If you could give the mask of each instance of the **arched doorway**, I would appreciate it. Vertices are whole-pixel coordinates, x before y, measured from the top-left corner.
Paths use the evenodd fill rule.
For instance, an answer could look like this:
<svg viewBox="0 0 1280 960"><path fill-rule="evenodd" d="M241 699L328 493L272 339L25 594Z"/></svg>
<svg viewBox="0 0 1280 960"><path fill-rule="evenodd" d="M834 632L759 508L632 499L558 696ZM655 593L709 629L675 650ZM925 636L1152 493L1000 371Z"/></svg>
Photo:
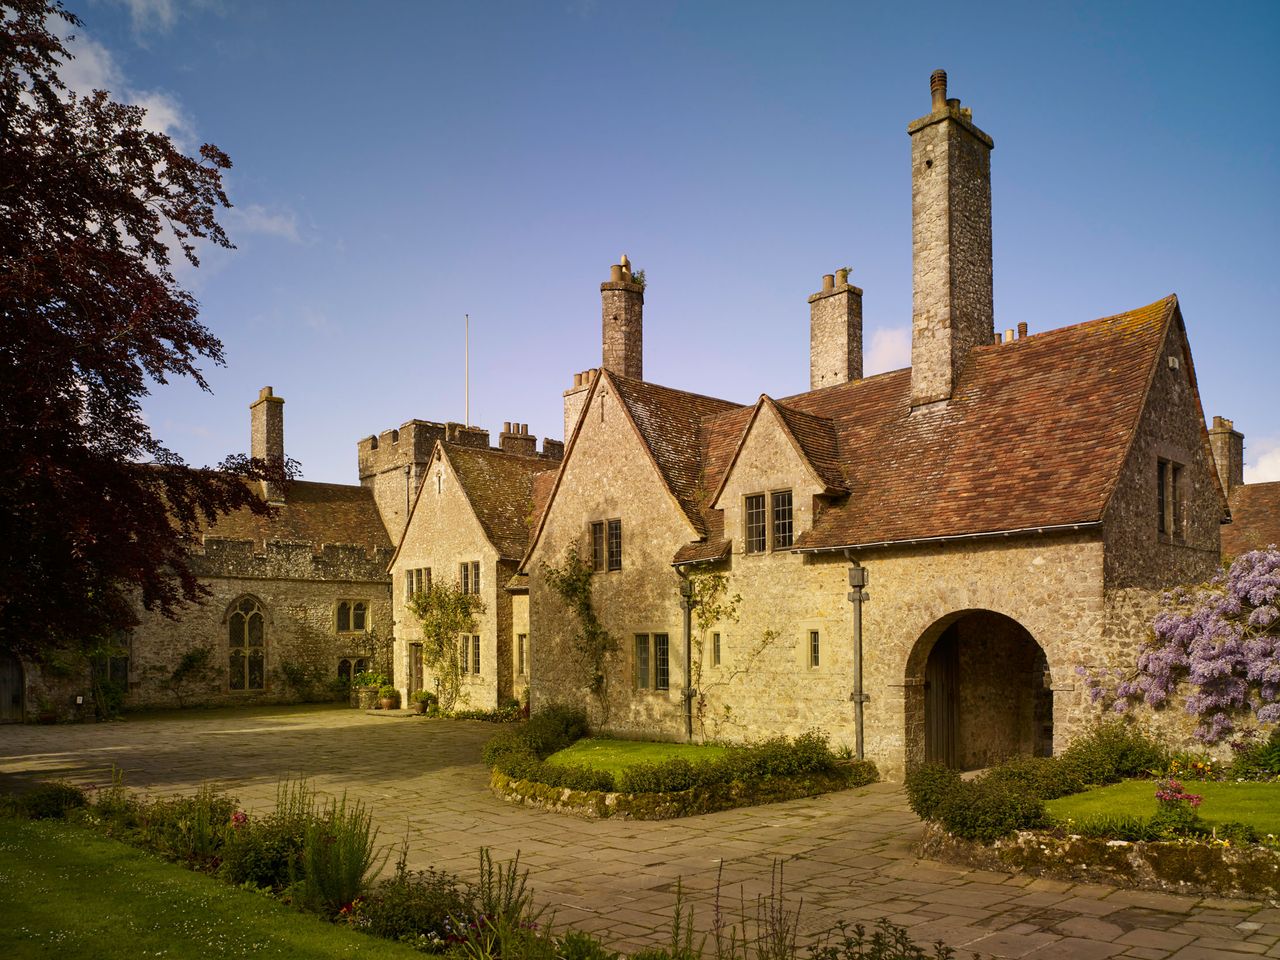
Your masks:
<svg viewBox="0 0 1280 960"><path fill-rule="evenodd" d="M0 651L0 722L22 722L24 718L24 672L20 660L9 651Z"/></svg>
<svg viewBox="0 0 1280 960"><path fill-rule="evenodd" d="M938 762L962 770L983 768L1015 755L1048 756L1053 750L1053 708L1047 656L1026 628L1010 617L984 609L955 612L934 623L918 640L907 665L908 691L915 691L908 704L908 758L915 762Z"/></svg>

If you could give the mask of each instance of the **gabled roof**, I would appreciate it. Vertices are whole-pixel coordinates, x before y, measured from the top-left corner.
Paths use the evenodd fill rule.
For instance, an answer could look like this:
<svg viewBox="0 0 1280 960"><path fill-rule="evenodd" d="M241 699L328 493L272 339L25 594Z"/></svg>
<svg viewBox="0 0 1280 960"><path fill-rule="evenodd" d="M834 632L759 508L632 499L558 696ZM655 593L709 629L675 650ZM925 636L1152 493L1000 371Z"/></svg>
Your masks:
<svg viewBox="0 0 1280 960"><path fill-rule="evenodd" d="M1221 548L1224 557L1234 557L1250 551L1280 544L1280 481L1239 485L1232 490L1230 496L1231 523L1221 526Z"/></svg>
<svg viewBox="0 0 1280 960"><path fill-rule="evenodd" d="M244 508L224 516L203 531L207 538L251 540L261 544L271 540L302 542L310 542L318 552L322 544L342 544L362 547L368 551L391 548L392 544L383 523L370 490L360 486L298 481L292 481L288 486L284 500L273 517L257 516Z"/></svg>
<svg viewBox="0 0 1280 960"><path fill-rule="evenodd" d="M706 491L702 486L702 424L705 419L740 408L739 404L628 378L606 370L601 373L610 382L625 405L663 480L696 530L702 534L706 533L702 502Z"/></svg>
<svg viewBox="0 0 1280 960"><path fill-rule="evenodd" d="M953 397L945 406L911 412L909 368L782 399L777 402L812 462L818 462L850 492L827 505L812 528L796 540L797 549L826 549L1100 523L1136 431L1169 324L1180 322L1176 298L1171 296L1138 310L971 351L961 371ZM738 410L714 416L703 423L704 486L718 488L745 428L745 414ZM723 555L727 543L717 511L708 510L704 519L705 539L681 549L676 562Z"/></svg>
<svg viewBox="0 0 1280 960"><path fill-rule="evenodd" d="M534 492L535 480L542 474L554 475L557 463L546 458L524 456L491 449L483 449L440 441L439 446L448 460L489 541L504 559L521 559L528 545L535 502Z"/></svg>

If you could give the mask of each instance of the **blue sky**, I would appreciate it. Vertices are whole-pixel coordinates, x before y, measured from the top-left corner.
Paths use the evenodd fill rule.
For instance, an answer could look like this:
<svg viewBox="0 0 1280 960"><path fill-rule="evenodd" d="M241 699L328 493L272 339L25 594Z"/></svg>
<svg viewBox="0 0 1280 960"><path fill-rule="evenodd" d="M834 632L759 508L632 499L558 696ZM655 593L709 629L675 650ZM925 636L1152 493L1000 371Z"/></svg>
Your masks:
<svg viewBox="0 0 1280 960"><path fill-rule="evenodd" d="M930 71L941 66L977 124L992 136L996 325L1040 331L1122 311L1177 292L1188 326L1206 414L1232 417L1245 435L1249 479L1280 479L1280 330L1280 160L1272 91L1280 46L1280 3L1099 3L499 3L71 0L85 22L67 78L151 107L152 119L192 148L210 140L231 154L229 230L239 249L208 254L201 269L180 275L202 303L202 319L225 343L228 366L207 369L212 395L182 383L158 388L143 408L160 439L197 465L248 448L248 405L268 383L286 400L286 445L308 479L355 483L356 440L413 418L463 420L463 313L471 314L471 421L496 433L505 419L526 422L537 436L561 436L561 397L576 371L599 365L599 285L623 251L646 273L645 376L652 381L741 401L807 389L808 297L835 268L848 265L864 294L868 373L907 365L911 309L909 121L928 112Z"/></svg>

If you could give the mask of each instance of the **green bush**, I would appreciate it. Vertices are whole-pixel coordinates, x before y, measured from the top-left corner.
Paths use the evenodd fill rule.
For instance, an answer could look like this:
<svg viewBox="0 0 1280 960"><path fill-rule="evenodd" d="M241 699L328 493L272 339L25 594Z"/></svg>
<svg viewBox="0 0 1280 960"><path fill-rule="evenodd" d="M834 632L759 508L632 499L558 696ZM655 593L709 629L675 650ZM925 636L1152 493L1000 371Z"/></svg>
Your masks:
<svg viewBox="0 0 1280 960"><path fill-rule="evenodd" d="M561 705L551 705L517 727L501 731L486 744L482 756L485 763L516 779L534 779L529 774L542 760L587 735L589 730L583 710Z"/></svg>
<svg viewBox="0 0 1280 960"><path fill-rule="evenodd" d="M937 809L937 818L948 832L958 837L987 844L1021 829L1029 829L1045 825L1046 817L1044 803L1040 798L998 780L992 781L982 778L969 781L960 780L950 791L945 793Z"/></svg>
<svg viewBox="0 0 1280 960"><path fill-rule="evenodd" d="M1236 821L1229 821L1217 824L1212 829L1212 834L1216 839L1229 841L1236 844L1257 844L1261 838L1259 831L1250 824Z"/></svg>
<svg viewBox="0 0 1280 960"><path fill-rule="evenodd" d="M1280 724L1271 733L1267 740L1250 744L1246 743L1236 747L1237 751L1230 768L1230 774L1234 779L1255 780L1269 780L1280 776Z"/></svg>
<svg viewBox="0 0 1280 960"><path fill-rule="evenodd" d="M869 761L841 769L824 733L810 731L795 738L779 737L735 749L717 759L699 763L676 757L657 763L636 764L624 770L618 778L619 789L631 793L667 793L731 783L754 783L775 778L793 779L820 773L832 773L839 769L848 770L850 785L872 782L879 776Z"/></svg>
<svg viewBox="0 0 1280 960"><path fill-rule="evenodd" d="M1074 766L1052 757L1022 757L1009 760L990 770L983 778L990 783L1000 783L1014 790L1020 790L1043 800L1048 800L1080 792L1084 789L1085 785Z"/></svg>
<svg viewBox="0 0 1280 960"><path fill-rule="evenodd" d="M20 798L18 804L19 811L30 819L64 819L70 810L86 807L88 797L81 788L65 782L41 782Z"/></svg>
<svg viewBox="0 0 1280 960"><path fill-rule="evenodd" d="M298 898L302 904L313 911L333 915L359 897L381 866L376 840L378 831L373 825L370 811L359 801L349 803L345 795L339 800L330 802L306 827L301 855L301 875L298 885Z"/></svg>
<svg viewBox="0 0 1280 960"><path fill-rule="evenodd" d="M450 919L469 917L473 911L469 892L455 875L431 869L424 871L408 871L403 852L393 876L379 883L366 895L353 903L347 919L354 926L376 936L409 944L427 952L442 947L450 933Z"/></svg>
<svg viewBox="0 0 1280 960"><path fill-rule="evenodd" d="M260 819L253 819L235 814L223 848L219 875L235 886L248 885L256 889L268 888L279 893L301 873L301 856L305 839L305 824L295 824L275 815Z"/></svg>
<svg viewBox="0 0 1280 960"><path fill-rule="evenodd" d="M1164 747L1123 718L1100 723L1088 734L1072 742L1060 759L1082 783L1101 785L1115 783L1127 778L1145 776L1164 769L1168 763L1168 754Z"/></svg>
<svg viewBox="0 0 1280 960"><path fill-rule="evenodd" d="M938 812L946 798L958 789L961 779L958 771L938 763L931 763L918 768L906 776L904 786L910 808L920 818L926 820L938 820Z"/></svg>
<svg viewBox="0 0 1280 960"><path fill-rule="evenodd" d="M206 784L193 796L154 800L139 807L139 828L142 844L164 856L198 865L208 864L220 855L238 802Z"/></svg>
<svg viewBox="0 0 1280 960"><path fill-rule="evenodd" d="M937 940L928 950L913 942L906 929L882 917L870 933L861 923L850 928L843 921L833 930L827 932L819 943L810 949L810 960L951 960L955 955L954 949Z"/></svg>

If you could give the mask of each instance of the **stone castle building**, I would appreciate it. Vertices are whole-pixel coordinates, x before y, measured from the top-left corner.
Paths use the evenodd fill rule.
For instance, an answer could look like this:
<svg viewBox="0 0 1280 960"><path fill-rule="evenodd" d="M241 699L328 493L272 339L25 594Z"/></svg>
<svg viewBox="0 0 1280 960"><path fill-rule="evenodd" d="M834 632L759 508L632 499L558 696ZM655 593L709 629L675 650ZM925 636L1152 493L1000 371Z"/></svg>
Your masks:
<svg viewBox="0 0 1280 960"><path fill-rule="evenodd" d="M564 441L537 442L519 422L505 425L495 448L482 428L417 420L358 442L358 486L301 483L263 493L281 508L274 519L228 516L207 532L192 560L213 597L178 623L148 617L134 634L123 665L132 705L173 704L172 671L191 650L208 647L211 672L184 693L190 703L296 700L298 678L346 677L364 665L391 668L402 694L435 687L410 603L429 583L450 582L480 595L485 611L458 645L462 706L490 708L527 693L534 709L556 700L585 704L599 727L634 737L743 739L819 728L895 776L929 758L971 769L1010 754L1056 752L1096 715L1075 668L1131 664L1164 588L1204 579L1226 555L1280 540L1280 484L1243 484L1243 437L1222 417L1206 428L1185 328L1176 297L1058 330L998 329L993 311L990 156L994 143L934 74L929 114L911 123L913 326L910 368L863 377L862 292L844 269L826 276L810 302L810 390L741 404L643 380L644 289L624 256L602 285L602 366L575 375L564 397ZM592 607L614 642L595 666L574 651L580 625L545 573L574 554L592 569ZM253 453L283 458L283 403L268 387L252 408Z"/></svg>

